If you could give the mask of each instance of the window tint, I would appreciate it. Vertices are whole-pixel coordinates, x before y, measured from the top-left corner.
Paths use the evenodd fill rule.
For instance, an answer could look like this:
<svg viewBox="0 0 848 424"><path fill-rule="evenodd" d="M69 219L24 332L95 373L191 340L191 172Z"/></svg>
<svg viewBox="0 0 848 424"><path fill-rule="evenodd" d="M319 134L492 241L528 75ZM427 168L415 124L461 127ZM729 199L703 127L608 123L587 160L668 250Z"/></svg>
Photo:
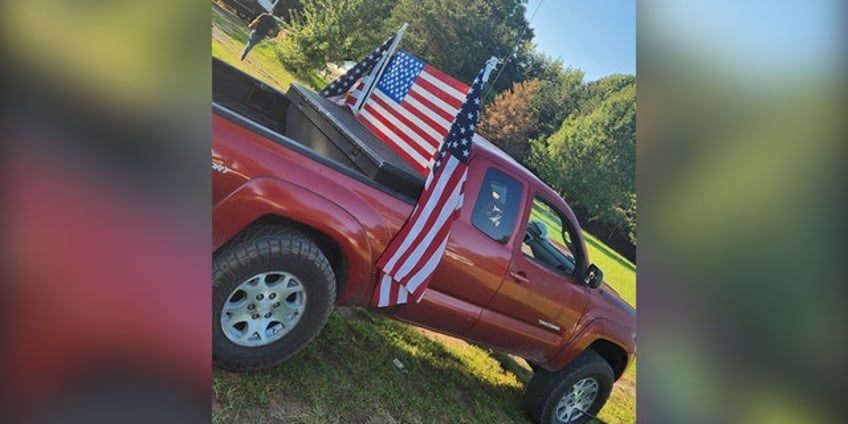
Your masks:
<svg viewBox="0 0 848 424"><path fill-rule="evenodd" d="M539 198L534 198L521 249L524 255L545 266L555 270L572 274L575 269L575 250L572 238L567 226L563 224L561 216L554 208Z"/></svg>
<svg viewBox="0 0 848 424"><path fill-rule="evenodd" d="M486 173L472 213L472 222L474 226L491 238L501 243L506 243L514 229L521 201L522 186L519 182L494 168L490 168Z"/></svg>

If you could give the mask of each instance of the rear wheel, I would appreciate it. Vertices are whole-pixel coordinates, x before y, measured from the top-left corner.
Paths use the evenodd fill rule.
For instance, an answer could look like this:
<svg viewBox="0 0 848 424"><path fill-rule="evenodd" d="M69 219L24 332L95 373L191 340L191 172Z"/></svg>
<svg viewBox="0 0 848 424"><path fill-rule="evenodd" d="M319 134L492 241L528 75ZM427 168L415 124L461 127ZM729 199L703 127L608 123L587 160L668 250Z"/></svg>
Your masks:
<svg viewBox="0 0 848 424"><path fill-rule="evenodd" d="M609 364L593 350L587 350L563 369L552 373L538 368L528 386L526 401L529 414L535 422L547 424L572 423L587 423L598 413L609 397L614 383L614 374Z"/></svg>
<svg viewBox="0 0 848 424"><path fill-rule="evenodd" d="M302 349L320 333L330 314L336 294L335 279L329 261L315 243L301 233L275 227L262 227L240 236L216 255L213 261L213 359L217 366L233 370L255 370L271 367L287 359Z"/></svg>

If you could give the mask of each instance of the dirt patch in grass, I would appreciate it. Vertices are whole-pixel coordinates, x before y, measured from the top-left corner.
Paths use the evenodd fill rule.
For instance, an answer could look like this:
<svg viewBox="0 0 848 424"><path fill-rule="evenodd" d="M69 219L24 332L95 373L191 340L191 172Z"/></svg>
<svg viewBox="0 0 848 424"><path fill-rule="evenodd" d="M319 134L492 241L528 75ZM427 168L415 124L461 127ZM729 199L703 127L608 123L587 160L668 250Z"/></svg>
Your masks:
<svg viewBox="0 0 848 424"><path fill-rule="evenodd" d="M292 420L298 420L308 418L311 412L311 408L304 401L282 393L274 393L269 399L267 410L268 414L273 418L280 420L280 422L288 422Z"/></svg>

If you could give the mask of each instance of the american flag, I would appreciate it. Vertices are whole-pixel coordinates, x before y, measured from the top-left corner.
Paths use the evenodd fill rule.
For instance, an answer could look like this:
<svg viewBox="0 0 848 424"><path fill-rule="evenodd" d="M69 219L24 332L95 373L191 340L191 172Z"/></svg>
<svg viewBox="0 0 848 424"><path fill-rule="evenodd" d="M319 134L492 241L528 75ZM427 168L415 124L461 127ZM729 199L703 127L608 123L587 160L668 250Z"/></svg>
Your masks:
<svg viewBox="0 0 848 424"><path fill-rule="evenodd" d="M373 69L376 63L381 59L384 54L391 46L398 34L395 34L387 40L364 59L348 70L346 73L335 80L322 90L319 94L328 99L341 106L347 106L352 109L364 85L361 80L363 76ZM357 86L351 91L355 84Z"/></svg>
<svg viewBox="0 0 848 424"><path fill-rule="evenodd" d="M475 129L479 119L481 90L495 61L493 57L478 74L459 109L441 146L426 180L424 189L410 217L377 261L377 266L381 271L380 281L372 299L373 306L382 307L406 303L409 299L420 300L436 267L440 261L448 240L452 222L458 217L463 202L464 188Z"/></svg>
<svg viewBox="0 0 848 424"><path fill-rule="evenodd" d="M376 88L366 100L357 117L368 129L388 145L423 175L427 175L431 161L448 131L468 92L468 86L454 79L418 58L401 49L393 58L379 80Z"/></svg>

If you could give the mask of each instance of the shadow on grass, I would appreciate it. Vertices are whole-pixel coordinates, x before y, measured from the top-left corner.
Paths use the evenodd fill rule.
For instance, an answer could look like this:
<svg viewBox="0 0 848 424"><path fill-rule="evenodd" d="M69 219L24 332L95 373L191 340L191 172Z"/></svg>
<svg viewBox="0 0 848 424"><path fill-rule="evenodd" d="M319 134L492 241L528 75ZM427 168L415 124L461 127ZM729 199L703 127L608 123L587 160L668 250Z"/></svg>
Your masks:
<svg viewBox="0 0 848 424"><path fill-rule="evenodd" d="M411 327L358 308L352 308L355 313L335 311L321 335L303 351L278 367L261 372L236 374L214 369L214 415L222 422L335 422L446 422L456 423L473 422L528 423L523 404L523 384L529 372L507 355L497 361L507 365L489 364L485 367L472 366L478 359L451 352L442 344L426 337ZM400 369L392 362L396 359L404 366ZM483 358L486 352L474 352ZM523 375L514 374L512 368Z"/></svg>
<svg viewBox="0 0 848 424"><path fill-rule="evenodd" d="M510 355L498 351L486 349L488 350L491 357L498 362L505 371L514 374L518 380L526 386L533 377L533 371L520 364L515 358Z"/></svg>

